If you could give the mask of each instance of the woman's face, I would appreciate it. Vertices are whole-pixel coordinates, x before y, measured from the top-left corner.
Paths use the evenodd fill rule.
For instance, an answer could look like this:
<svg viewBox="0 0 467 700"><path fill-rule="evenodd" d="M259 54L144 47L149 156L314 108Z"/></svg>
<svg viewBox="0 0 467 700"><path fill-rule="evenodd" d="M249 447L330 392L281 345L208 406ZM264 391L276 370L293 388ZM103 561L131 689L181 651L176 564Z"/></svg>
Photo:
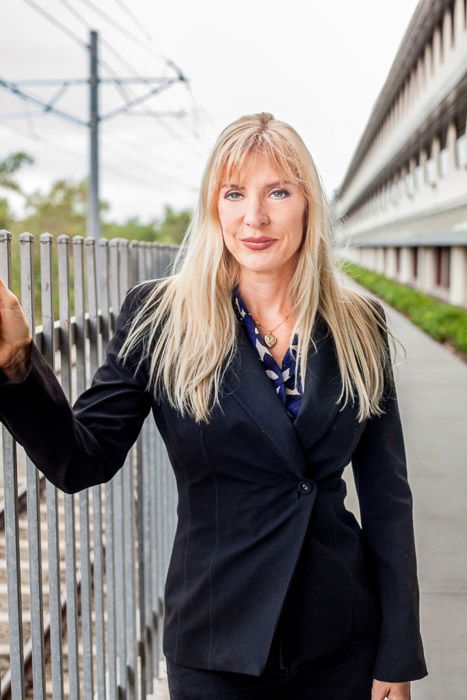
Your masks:
<svg viewBox="0 0 467 700"><path fill-rule="evenodd" d="M306 198L299 185L283 180L267 156L259 153L248 156L241 173L231 182L222 181L218 197L218 212L225 244L240 266L254 272L284 271L295 266L305 227Z"/></svg>

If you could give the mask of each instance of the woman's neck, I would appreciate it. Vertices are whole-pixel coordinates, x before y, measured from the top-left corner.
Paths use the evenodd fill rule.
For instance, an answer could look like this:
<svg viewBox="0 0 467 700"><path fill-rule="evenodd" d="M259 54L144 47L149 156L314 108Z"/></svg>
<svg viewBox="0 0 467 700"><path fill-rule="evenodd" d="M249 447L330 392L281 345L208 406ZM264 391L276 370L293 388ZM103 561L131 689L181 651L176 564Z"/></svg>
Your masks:
<svg viewBox="0 0 467 700"><path fill-rule="evenodd" d="M272 277L263 279L245 274L240 277L238 288L241 296L250 314L255 320L260 322L267 326L271 326L278 323L287 316L292 317L293 311L292 301L290 298L289 287L290 279L283 277Z"/></svg>

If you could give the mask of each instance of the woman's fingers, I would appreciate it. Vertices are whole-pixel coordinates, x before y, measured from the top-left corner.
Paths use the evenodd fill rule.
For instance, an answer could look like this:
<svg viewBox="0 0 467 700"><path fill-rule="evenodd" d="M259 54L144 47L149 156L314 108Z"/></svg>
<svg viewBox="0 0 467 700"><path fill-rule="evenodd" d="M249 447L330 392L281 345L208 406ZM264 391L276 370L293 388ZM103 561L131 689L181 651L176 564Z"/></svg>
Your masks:
<svg viewBox="0 0 467 700"><path fill-rule="evenodd" d="M29 345L32 339L28 322L24 312L18 299L8 287L2 278L0 278L0 368L10 365L22 350Z"/></svg>
<svg viewBox="0 0 467 700"><path fill-rule="evenodd" d="M410 695L410 682L390 683L385 682L374 679L372 685L371 700L411 700Z"/></svg>

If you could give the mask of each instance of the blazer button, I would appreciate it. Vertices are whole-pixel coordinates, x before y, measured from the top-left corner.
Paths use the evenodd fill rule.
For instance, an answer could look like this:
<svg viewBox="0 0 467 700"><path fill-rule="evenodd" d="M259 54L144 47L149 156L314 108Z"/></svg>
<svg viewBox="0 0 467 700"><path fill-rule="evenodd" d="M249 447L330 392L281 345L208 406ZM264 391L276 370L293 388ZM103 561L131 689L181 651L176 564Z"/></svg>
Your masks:
<svg viewBox="0 0 467 700"><path fill-rule="evenodd" d="M312 490L314 487L314 483L307 480L304 480L298 483L298 491L301 493L305 494L309 494Z"/></svg>

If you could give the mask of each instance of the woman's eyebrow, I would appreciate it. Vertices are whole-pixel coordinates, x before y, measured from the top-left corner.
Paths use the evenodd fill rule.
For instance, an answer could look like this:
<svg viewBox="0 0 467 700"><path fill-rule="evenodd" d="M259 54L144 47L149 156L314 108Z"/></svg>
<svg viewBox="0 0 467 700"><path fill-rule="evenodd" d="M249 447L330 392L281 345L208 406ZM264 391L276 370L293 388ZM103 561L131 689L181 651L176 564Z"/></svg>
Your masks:
<svg viewBox="0 0 467 700"><path fill-rule="evenodd" d="M284 181L279 181L267 184L264 187L264 189L268 189L274 187L282 186L284 185L288 185L290 186L294 184L290 181L286 180ZM233 188L241 190L245 190L245 187L232 183L226 183L221 186L221 189L229 188Z"/></svg>

